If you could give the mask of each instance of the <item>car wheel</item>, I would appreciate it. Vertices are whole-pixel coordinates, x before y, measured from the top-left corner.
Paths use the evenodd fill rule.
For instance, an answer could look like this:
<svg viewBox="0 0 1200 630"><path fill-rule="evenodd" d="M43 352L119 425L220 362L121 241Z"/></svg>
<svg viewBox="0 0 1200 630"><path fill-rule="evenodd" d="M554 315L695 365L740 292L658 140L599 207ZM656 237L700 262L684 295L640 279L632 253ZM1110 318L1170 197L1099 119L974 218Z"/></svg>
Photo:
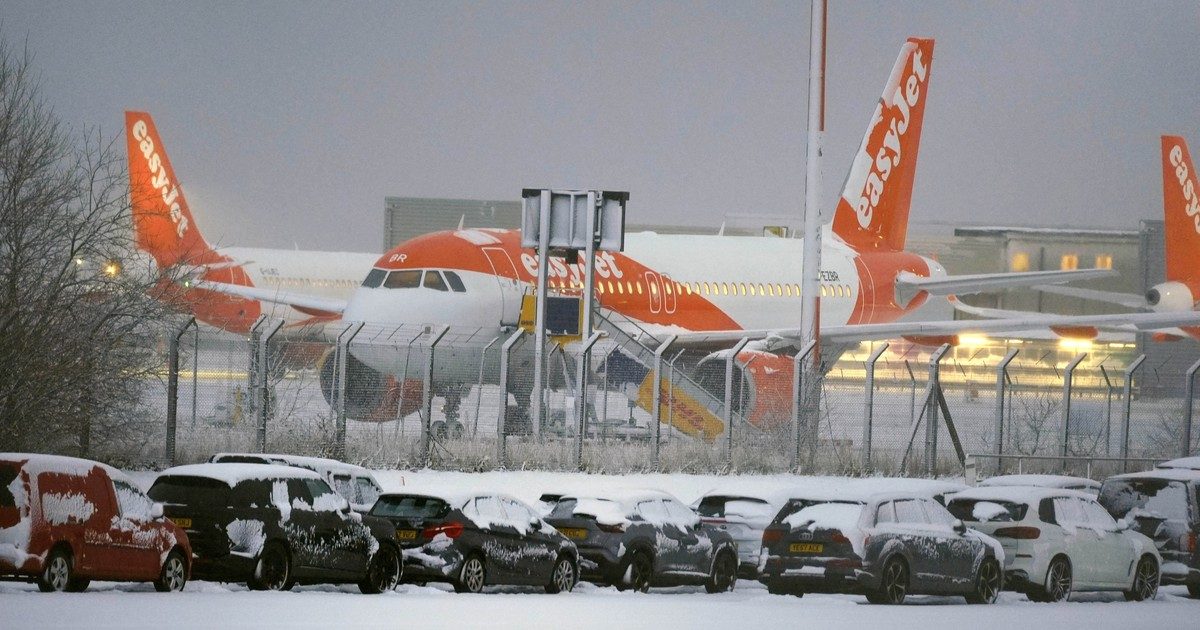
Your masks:
<svg viewBox="0 0 1200 630"><path fill-rule="evenodd" d="M457 592L464 593L481 593L486 583L486 570L482 557L477 554L472 554L466 558L460 570L459 579L455 582L454 587Z"/></svg>
<svg viewBox="0 0 1200 630"><path fill-rule="evenodd" d="M886 604L897 605L902 604L906 596L909 579L908 567L901 557L893 557L885 565L881 575L879 589L872 591L868 591L867 596L868 601L873 604Z"/></svg>
<svg viewBox="0 0 1200 630"><path fill-rule="evenodd" d="M1052 560L1047 572L1045 583L1042 587L1033 589L1029 594L1031 600L1039 602L1056 602L1068 600L1072 590L1072 568L1066 557L1058 556Z"/></svg>
<svg viewBox="0 0 1200 630"><path fill-rule="evenodd" d="M60 547L52 552L46 562L41 573L38 577L37 582L39 589L43 592L65 592L71 590L71 586L78 583L73 576L73 559L70 552Z"/></svg>
<svg viewBox="0 0 1200 630"><path fill-rule="evenodd" d="M399 584L402 569L400 559L395 547L389 544L382 544L368 564L367 573L359 584L360 591L365 594L378 594L393 590Z"/></svg>
<svg viewBox="0 0 1200 630"><path fill-rule="evenodd" d="M1153 600L1156 596L1160 580L1160 572L1156 561L1150 556L1145 556L1138 562L1131 590L1123 592L1126 600L1135 601Z"/></svg>
<svg viewBox="0 0 1200 630"><path fill-rule="evenodd" d="M178 551L172 551L168 556L162 567L158 579L154 581L155 589L160 592L173 592L183 590L187 580L186 565L182 554Z"/></svg>
<svg viewBox="0 0 1200 630"><path fill-rule="evenodd" d="M630 554L621 577L616 584L618 589L622 591L628 589L645 593L649 591L653 568L653 562L648 553L641 551L635 551Z"/></svg>
<svg viewBox="0 0 1200 630"><path fill-rule="evenodd" d="M275 543L268 545L260 555L253 574L247 584L251 590L268 590L273 591L288 590L292 584L290 568L290 558L286 548L279 544Z"/></svg>
<svg viewBox="0 0 1200 630"><path fill-rule="evenodd" d="M544 586L547 593L554 594L562 592L570 592L573 588L576 582L576 574L575 565L571 558L566 556L560 556L556 562L553 570L550 583Z"/></svg>
<svg viewBox="0 0 1200 630"><path fill-rule="evenodd" d="M737 561L736 556L727 550L718 553L713 565L711 575L705 585L705 589L709 593L732 591L736 583Z"/></svg>
<svg viewBox="0 0 1200 630"><path fill-rule="evenodd" d="M1002 588L1003 575L998 561L993 558L985 558L981 564L975 582L975 587L973 591L965 596L969 604L991 604L995 603Z"/></svg>

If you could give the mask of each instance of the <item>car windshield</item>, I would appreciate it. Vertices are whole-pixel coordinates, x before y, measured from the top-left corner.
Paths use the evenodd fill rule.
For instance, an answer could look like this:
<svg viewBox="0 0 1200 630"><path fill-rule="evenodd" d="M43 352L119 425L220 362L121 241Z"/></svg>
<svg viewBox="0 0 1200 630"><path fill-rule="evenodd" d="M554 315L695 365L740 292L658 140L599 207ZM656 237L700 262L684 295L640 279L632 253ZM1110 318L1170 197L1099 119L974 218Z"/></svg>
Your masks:
<svg viewBox="0 0 1200 630"><path fill-rule="evenodd" d="M775 517L773 521L774 524L782 523L785 519L805 508L820 503L825 503L825 501L809 499L790 499L784 506Z"/></svg>
<svg viewBox="0 0 1200 630"><path fill-rule="evenodd" d="M697 507L696 512L703 517L714 518L722 518L728 516L736 516L760 518L769 507L768 503L761 499L746 497L720 496L707 496L702 499Z"/></svg>
<svg viewBox="0 0 1200 630"><path fill-rule="evenodd" d="M1181 481L1151 478L1128 478L1124 479L1110 479L1104 483L1098 500L1115 518L1120 519L1128 515L1154 517L1170 520L1188 521L1188 507L1187 486Z"/></svg>
<svg viewBox="0 0 1200 630"><path fill-rule="evenodd" d="M226 483L205 477L166 476L157 478L148 493L149 497L155 501L168 504L175 504L217 507L229 505L230 488Z"/></svg>
<svg viewBox="0 0 1200 630"><path fill-rule="evenodd" d="M996 499L964 499L951 500L947 508L954 517L963 521L978 522L992 522L1015 521L1023 520L1028 509L1028 505L1021 503Z"/></svg>
<svg viewBox="0 0 1200 630"><path fill-rule="evenodd" d="M449 505L439 498L419 496L385 496L378 499L370 513L375 516L411 519L436 519L445 517L449 510Z"/></svg>

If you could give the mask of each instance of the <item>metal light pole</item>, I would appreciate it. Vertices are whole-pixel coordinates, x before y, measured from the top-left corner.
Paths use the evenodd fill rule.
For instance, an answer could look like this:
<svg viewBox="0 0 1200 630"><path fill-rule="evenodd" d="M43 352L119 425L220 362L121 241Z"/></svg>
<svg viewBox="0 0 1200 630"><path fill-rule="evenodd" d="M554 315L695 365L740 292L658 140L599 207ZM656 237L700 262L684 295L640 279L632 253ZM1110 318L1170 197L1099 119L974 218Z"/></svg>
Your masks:
<svg viewBox="0 0 1200 630"><path fill-rule="evenodd" d="M809 377L803 380L807 390L804 394L806 417L812 413L815 373L820 364L819 295L819 281L821 258L820 162L824 129L824 118L826 0L812 0L811 7L808 119L807 125L806 186L804 217L804 254L802 270L801 345L816 343L803 368Z"/></svg>

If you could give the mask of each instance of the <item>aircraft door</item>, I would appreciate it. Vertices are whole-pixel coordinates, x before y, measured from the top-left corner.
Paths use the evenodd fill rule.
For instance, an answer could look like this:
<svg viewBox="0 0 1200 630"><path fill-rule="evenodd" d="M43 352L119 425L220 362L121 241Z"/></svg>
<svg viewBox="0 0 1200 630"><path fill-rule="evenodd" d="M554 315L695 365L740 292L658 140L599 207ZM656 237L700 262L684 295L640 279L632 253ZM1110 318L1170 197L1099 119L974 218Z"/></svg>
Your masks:
<svg viewBox="0 0 1200 630"><path fill-rule="evenodd" d="M499 286L501 301L501 319L500 324L504 326L516 326L519 322L519 318L522 292L515 266L511 258L504 249L496 247L483 247L483 251L489 262Z"/></svg>

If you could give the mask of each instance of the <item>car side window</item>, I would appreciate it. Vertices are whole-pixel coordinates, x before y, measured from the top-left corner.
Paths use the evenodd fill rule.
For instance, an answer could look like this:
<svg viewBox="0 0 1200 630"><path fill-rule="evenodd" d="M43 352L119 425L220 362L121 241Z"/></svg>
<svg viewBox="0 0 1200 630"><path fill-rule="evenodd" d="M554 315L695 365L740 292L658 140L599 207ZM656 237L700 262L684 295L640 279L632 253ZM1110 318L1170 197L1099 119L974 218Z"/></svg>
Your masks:
<svg viewBox="0 0 1200 630"><path fill-rule="evenodd" d="M1053 502L1055 514L1058 524L1065 527L1073 527L1086 524L1086 519L1080 502L1075 497L1056 497Z"/></svg>
<svg viewBox="0 0 1200 630"><path fill-rule="evenodd" d="M891 501L887 501L880 504L877 509L876 524L894 523L896 520L895 510Z"/></svg>
<svg viewBox="0 0 1200 630"><path fill-rule="evenodd" d="M378 499L380 493L378 488L371 479L364 477L355 477L355 483L357 494L357 503L370 505L375 503Z"/></svg>
<svg viewBox="0 0 1200 630"><path fill-rule="evenodd" d="M927 517L931 524L949 527L952 527L956 519L948 510L935 501L926 499L922 501L923 506Z"/></svg>
<svg viewBox="0 0 1200 630"><path fill-rule="evenodd" d="M678 501L668 499L663 501L668 515L671 520L685 526L691 526L698 522L698 515L692 510Z"/></svg>
<svg viewBox="0 0 1200 630"><path fill-rule="evenodd" d="M286 479L289 506L293 509L308 510L312 509L313 498L304 479Z"/></svg>
<svg viewBox="0 0 1200 630"><path fill-rule="evenodd" d="M663 524L668 518L668 514L661 500L656 499L639 502L637 506L637 511L642 518L648 522L655 524Z"/></svg>
<svg viewBox="0 0 1200 630"><path fill-rule="evenodd" d="M1053 499L1046 498L1039 501L1038 512L1039 520L1048 524L1057 524L1057 520L1054 508Z"/></svg>
<svg viewBox="0 0 1200 630"><path fill-rule="evenodd" d="M898 523L923 525L927 523L926 518L919 501L911 499L895 501L896 518Z"/></svg>
<svg viewBox="0 0 1200 630"><path fill-rule="evenodd" d="M320 479L304 479L303 481L308 490L311 497L312 497L311 504L314 510L323 511L336 511L343 508L345 499L340 495L334 492L330 486Z"/></svg>
<svg viewBox="0 0 1200 630"><path fill-rule="evenodd" d="M136 488L120 480L112 480L121 516L127 518L145 521L151 520L151 512L152 500Z"/></svg>
<svg viewBox="0 0 1200 630"><path fill-rule="evenodd" d="M504 524L508 521L508 517L497 498L492 496L478 497L474 500L474 511L485 522L479 524L482 526L489 524Z"/></svg>
<svg viewBox="0 0 1200 630"><path fill-rule="evenodd" d="M1104 531L1115 532L1117 529L1117 523L1106 510L1095 501L1085 500L1081 500L1083 506L1083 510L1092 526L1098 527Z"/></svg>
<svg viewBox="0 0 1200 630"><path fill-rule="evenodd" d="M520 528L527 527L532 519L537 516L522 504L513 500L506 498L502 500L503 509L513 524Z"/></svg>
<svg viewBox="0 0 1200 630"><path fill-rule="evenodd" d="M354 487L353 487L350 475L343 474L339 475L334 475L332 478L332 486L337 493L348 499L354 497Z"/></svg>

